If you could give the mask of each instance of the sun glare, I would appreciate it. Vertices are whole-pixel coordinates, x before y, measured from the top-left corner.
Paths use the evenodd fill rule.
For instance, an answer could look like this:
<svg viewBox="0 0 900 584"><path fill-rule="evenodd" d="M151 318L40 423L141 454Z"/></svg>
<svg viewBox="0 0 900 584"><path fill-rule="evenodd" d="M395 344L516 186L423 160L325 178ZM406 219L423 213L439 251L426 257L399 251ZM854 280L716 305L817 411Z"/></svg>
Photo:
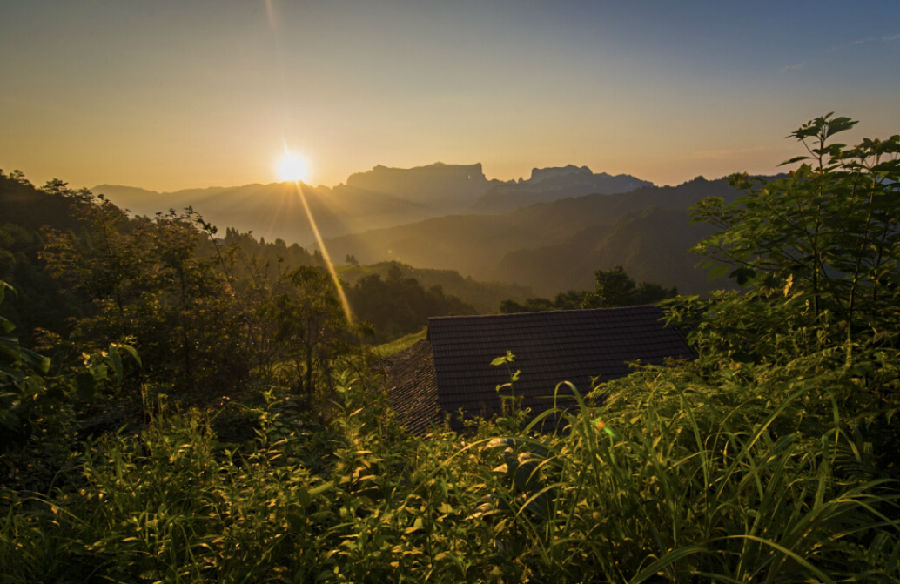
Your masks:
<svg viewBox="0 0 900 584"><path fill-rule="evenodd" d="M306 182L309 178L309 165L306 159L302 156L289 150L285 150L277 165L277 171L279 180L286 182Z"/></svg>

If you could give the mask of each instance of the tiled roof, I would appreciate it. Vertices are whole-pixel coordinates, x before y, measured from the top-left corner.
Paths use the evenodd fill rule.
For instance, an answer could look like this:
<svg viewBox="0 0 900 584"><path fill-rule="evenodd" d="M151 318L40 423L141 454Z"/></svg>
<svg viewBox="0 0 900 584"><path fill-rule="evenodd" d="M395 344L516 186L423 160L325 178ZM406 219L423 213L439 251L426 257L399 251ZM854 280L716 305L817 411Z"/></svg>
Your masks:
<svg viewBox="0 0 900 584"><path fill-rule="evenodd" d="M430 343L423 339L401 352L389 358L386 364L388 375L388 388L387 395L388 403L397 415L406 430L415 434L422 434L432 426L441 424L443 417L438 404L437 387Z"/></svg>
<svg viewBox="0 0 900 584"><path fill-rule="evenodd" d="M638 360L651 364L660 364L667 358L692 358L693 354L682 335L678 331L664 326L662 311L655 305L614 308L472 316L438 317L429 319L428 329L438 390L438 405L443 412L454 413L461 408L468 416L477 415L488 417L501 411L501 402L495 387L509 381L509 371L504 367L490 366L491 360L510 351L516 356L511 370L519 369L522 373L514 388L515 394L523 397L523 405L536 413L551 408L554 388L559 381L568 380L583 394L590 390L592 377L604 381L623 376L630 372L626 362Z"/></svg>

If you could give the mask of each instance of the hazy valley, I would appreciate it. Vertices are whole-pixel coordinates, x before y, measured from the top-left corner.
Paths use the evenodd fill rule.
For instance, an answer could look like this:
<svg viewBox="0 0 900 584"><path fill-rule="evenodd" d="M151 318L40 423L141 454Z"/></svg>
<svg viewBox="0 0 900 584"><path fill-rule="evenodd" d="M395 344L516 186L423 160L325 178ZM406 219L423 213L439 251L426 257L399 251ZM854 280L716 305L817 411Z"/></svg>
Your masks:
<svg viewBox="0 0 900 584"><path fill-rule="evenodd" d="M693 293L707 292L713 285L687 249L710 232L709 228L689 224L688 207L706 196L733 197L735 193L724 179L709 181L699 178L676 187L658 187L632 176L592 172L586 167L568 166L533 170L530 178L513 181L487 180L480 166L436 164L408 169L376 167L370 171L353 173L344 184L332 187L300 185L328 249L337 262L350 255L365 265L394 260L422 268L454 270L478 280L507 282L530 287L535 294L551 295L566 289L590 287L594 270L621 265L638 280L653 281ZM280 239L312 249L317 247L294 183L275 183L160 193L132 187L99 184L93 190L136 215L151 215L171 208L180 209L190 205L207 220L221 227L230 226L270 241Z"/></svg>

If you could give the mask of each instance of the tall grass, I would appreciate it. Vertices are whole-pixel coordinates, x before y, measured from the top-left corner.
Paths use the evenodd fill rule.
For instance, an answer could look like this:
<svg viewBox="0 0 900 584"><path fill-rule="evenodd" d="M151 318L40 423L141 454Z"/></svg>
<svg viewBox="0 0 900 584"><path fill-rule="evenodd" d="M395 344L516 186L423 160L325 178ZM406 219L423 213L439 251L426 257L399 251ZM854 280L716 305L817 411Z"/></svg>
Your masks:
<svg viewBox="0 0 900 584"><path fill-rule="evenodd" d="M335 419L324 428L293 417L277 398L259 412L258 438L232 450L218 443L206 414L162 411L140 434L111 436L90 445L82 456L78 475L48 494L1 489L0 558L1 582L390 582L776 582L897 581L900 577L900 528L896 485L881 478L866 420L847 408L855 372L825 367L810 359L783 367L747 366L730 368L729 379L710 380L693 367L647 368L602 388L608 397L603 407L563 413L561 432L539 434L517 419L482 424L472 436L436 431L422 440L403 434L360 379L344 379L335 396ZM575 390L561 383L559 392Z"/></svg>
<svg viewBox="0 0 900 584"><path fill-rule="evenodd" d="M376 357L383 358L389 357L411 346L420 340L426 338L427 329L424 327L416 332L410 333L392 341L373 347L373 352Z"/></svg>

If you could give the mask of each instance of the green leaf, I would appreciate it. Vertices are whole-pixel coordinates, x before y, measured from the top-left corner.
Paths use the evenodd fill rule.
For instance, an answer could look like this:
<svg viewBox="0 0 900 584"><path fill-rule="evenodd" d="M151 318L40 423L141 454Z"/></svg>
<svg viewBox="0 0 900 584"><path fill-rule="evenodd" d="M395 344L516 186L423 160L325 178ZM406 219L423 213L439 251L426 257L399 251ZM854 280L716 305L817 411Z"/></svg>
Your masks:
<svg viewBox="0 0 900 584"><path fill-rule="evenodd" d="M108 357L107 361L111 363L116 379L121 381L124 377L124 367L119 353L116 348L111 346L108 352Z"/></svg>
<svg viewBox="0 0 900 584"><path fill-rule="evenodd" d="M506 355L494 358L489 365L494 366L500 366L505 364L514 362L515 358L514 354L510 351L507 351Z"/></svg>
<svg viewBox="0 0 900 584"><path fill-rule="evenodd" d="M27 367L42 374L48 373L50 366L50 359L36 352L21 346L16 338L0 337L0 354L5 355L12 361L23 361Z"/></svg>
<svg viewBox="0 0 900 584"><path fill-rule="evenodd" d="M900 173L900 159L894 159L892 160L884 161L872 167L872 171L877 172L881 172L890 173L895 175Z"/></svg>
<svg viewBox="0 0 900 584"><path fill-rule="evenodd" d="M4 280L0 279L0 304L2 304L5 296L5 292L8 291L15 295L15 291L16 292L14 288Z"/></svg>
<svg viewBox="0 0 900 584"><path fill-rule="evenodd" d="M745 267L741 267L733 271L728 274L729 277L735 280L738 285L743 285L752 280L756 275L756 271L752 269Z"/></svg>
<svg viewBox="0 0 900 584"><path fill-rule="evenodd" d="M139 355L137 349L133 346L127 344L113 343L109 347L114 348L118 351L123 351L130 355L133 360L139 365L137 366L142 366L142 362Z"/></svg>
<svg viewBox="0 0 900 584"><path fill-rule="evenodd" d="M312 488L308 490L308 494L312 497L315 497L323 493L332 489L334 485L332 481L328 481L318 486Z"/></svg>
<svg viewBox="0 0 900 584"><path fill-rule="evenodd" d="M838 133L852 129L858 122L848 117L840 117L829 120L827 125L825 135L826 139Z"/></svg>
<svg viewBox="0 0 900 584"><path fill-rule="evenodd" d="M84 401L87 401L93 398L97 387L97 382L91 372L83 371L76 374L76 388L78 398Z"/></svg>
<svg viewBox="0 0 900 584"><path fill-rule="evenodd" d="M108 381L109 377L109 367L104 363L99 363L97 364L93 364L89 366L88 370L91 375L96 382Z"/></svg>
<svg viewBox="0 0 900 584"><path fill-rule="evenodd" d="M808 158L807 156L797 156L789 159L779 164L779 166L783 166L790 165Z"/></svg>
<svg viewBox="0 0 900 584"><path fill-rule="evenodd" d="M422 529L423 527L423 521L422 517L417 517L414 521L412 526L405 529L404 532L406 534L411 534Z"/></svg>
<svg viewBox="0 0 900 584"><path fill-rule="evenodd" d="M791 558L817 577L822 582L826 582L831 583L833 580L811 563L793 551L773 541L750 534L741 534L739 535L727 536L723 539L745 539L757 542L768 546Z"/></svg>
<svg viewBox="0 0 900 584"><path fill-rule="evenodd" d="M671 551L644 568L629 581L629 584L643 582L658 573L669 568L673 564L682 558L691 555L701 553L707 553L708 550L699 546L686 546Z"/></svg>

